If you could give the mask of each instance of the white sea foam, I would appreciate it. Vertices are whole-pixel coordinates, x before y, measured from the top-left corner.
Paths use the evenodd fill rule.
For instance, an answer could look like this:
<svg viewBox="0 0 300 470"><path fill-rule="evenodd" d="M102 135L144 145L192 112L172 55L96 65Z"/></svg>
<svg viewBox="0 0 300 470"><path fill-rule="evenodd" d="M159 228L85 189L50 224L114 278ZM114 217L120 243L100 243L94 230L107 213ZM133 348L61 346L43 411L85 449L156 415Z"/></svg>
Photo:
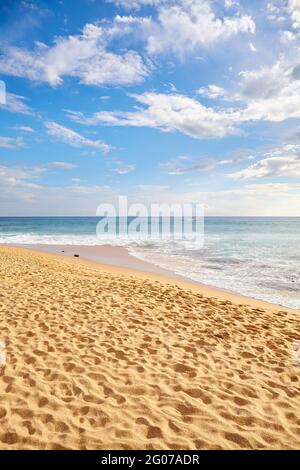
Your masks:
<svg viewBox="0 0 300 470"><path fill-rule="evenodd" d="M131 243L142 244L145 243L137 238L129 240L128 237L117 237L119 238L105 236L101 237L94 235L74 235L70 234L60 235L41 235L26 233L28 234L9 234L4 236L0 236L0 244L48 245L71 245L93 246L109 244L109 245L126 246Z"/></svg>
<svg viewBox="0 0 300 470"><path fill-rule="evenodd" d="M289 270L264 264L264 268L256 263L248 261L237 260L231 261L227 260L217 266L215 263L201 262L189 255L181 255L174 253L166 253L160 250L154 251L136 247L128 249L132 255L140 259L154 264L159 267L173 271L176 274L190 279L197 282L258 299L292 308L300 308L300 293L299 289L300 281L300 277L299 273L291 274Z"/></svg>

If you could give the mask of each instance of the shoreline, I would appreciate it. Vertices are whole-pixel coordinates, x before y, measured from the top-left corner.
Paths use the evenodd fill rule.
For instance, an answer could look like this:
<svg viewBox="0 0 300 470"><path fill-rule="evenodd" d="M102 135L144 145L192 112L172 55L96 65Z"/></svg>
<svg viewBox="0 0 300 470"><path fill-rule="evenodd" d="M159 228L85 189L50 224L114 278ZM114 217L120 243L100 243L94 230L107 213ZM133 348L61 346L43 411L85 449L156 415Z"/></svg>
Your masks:
<svg viewBox="0 0 300 470"><path fill-rule="evenodd" d="M124 270L125 274L131 273L144 278L150 277L152 280L156 277L162 278L162 281L168 282L172 284L179 284L194 291L201 292L210 297L214 297L224 301L229 300L235 303L247 305L254 307L268 309L275 309L291 312L300 313L299 309L287 307L282 305L247 296L231 291L202 283L183 276L178 275L170 270L166 270L146 261L144 261L130 254L127 248L122 246L102 245L97 246L85 245L38 245L12 244L10 245L0 245L1 246L9 246L21 248L59 256L61 257L72 258L75 254L79 254L80 260L84 263L92 264L106 268L114 268Z"/></svg>

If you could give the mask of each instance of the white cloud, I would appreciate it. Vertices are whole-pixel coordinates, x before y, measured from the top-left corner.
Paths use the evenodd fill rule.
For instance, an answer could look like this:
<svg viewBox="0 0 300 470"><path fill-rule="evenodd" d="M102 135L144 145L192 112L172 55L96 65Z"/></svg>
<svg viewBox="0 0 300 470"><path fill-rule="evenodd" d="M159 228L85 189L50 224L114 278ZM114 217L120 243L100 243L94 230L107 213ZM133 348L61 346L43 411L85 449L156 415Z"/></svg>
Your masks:
<svg viewBox="0 0 300 470"><path fill-rule="evenodd" d="M38 172L38 170L22 168L12 168L4 166L0 166L0 186L1 192L11 189L19 187L23 188L36 189L40 189L40 186L27 180L31 179L35 179Z"/></svg>
<svg viewBox="0 0 300 470"><path fill-rule="evenodd" d="M25 181L19 180L12 178L9 181L10 184L15 187L18 187L30 189L41 189L43 188L39 185L38 184Z"/></svg>
<svg viewBox="0 0 300 470"><path fill-rule="evenodd" d="M23 140L21 137L4 137L0 136L0 148L14 149L17 148L21 147L24 145Z"/></svg>
<svg viewBox="0 0 300 470"><path fill-rule="evenodd" d="M70 170L78 167L78 165L72 163L66 162L58 161L56 162L51 162L46 165L49 168L57 168L66 170Z"/></svg>
<svg viewBox="0 0 300 470"><path fill-rule="evenodd" d="M253 191L257 193L263 193L267 192L270 193L287 192L291 191L298 190L300 189L300 186L286 183L263 183L265 184L259 183L261 184L248 184L244 186L244 189L249 191Z"/></svg>
<svg viewBox="0 0 300 470"><path fill-rule="evenodd" d="M109 151L111 147L107 144L104 143L100 140L95 141L88 139L80 134L71 129L70 129L52 121L45 122L45 124L48 134L56 139L74 147L83 147L85 146L95 148L101 150L105 153Z"/></svg>
<svg viewBox="0 0 300 470"><path fill-rule="evenodd" d="M32 127L28 126L15 126L14 129L17 130L22 131L20 132L30 133L34 133L35 131Z"/></svg>
<svg viewBox="0 0 300 470"><path fill-rule="evenodd" d="M118 6L128 9L137 9L143 6L157 6L164 3L166 3L170 0L105 0L109 3L114 3Z"/></svg>
<svg viewBox="0 0 300 470"><path fill-rule="evenodd" d="M176 130L195 138L220 138L232 134L237 134L238 130L233 125L234 121L230 113L206 107L196 100L183 95L154 93L149 92L139 95L131 95L144 107L132 112L112 111L101 111L96 113L90 117L85 117L80 113L69 111L69 116L75 121L89 125L106 124L118 126L129 126L158 128L164 131L168 132Z"/></svg>
<svg viewBox="0 0 300 470"><path fill-rule="evenodd" d="M230 8L239 6L239 2L236 0L224 0L224 7L228 9L230 9Z"/></svg>
<svg viewBox="0 0 300 470"><path fill-rule="evenodd" d="M273 2L268 2L267 7L268 19L272 21L278 22L285 22L289 17L293 28L296 30L300 28L300 0L273 0Z"/></svg>
<svg viewBox="0 0 300 470"><path fill-rule="evenodd" d="M25 97L8 92L6 94L6 103L1 105L0 103L0 109L6 110L10 112L22 114L27 115L33 114L33 112L31 108L27 105Z"/></svg>
<svg viewBox="0 0 300 470"><path fill-rule="evenodd" d="M106 185L102 186L93 185L85 186L77 185L75 185L70 187L71 191L78 193L85 194L96 194L106 192L110 190L111 189L110 186Z"/></svg>
<svg viewBox="0 0 300 470"><path fill-rule="evenodd" d="M288 9L291 17L292 23L293 28L297 29L300 28L300 0L288 0Z"/></svg>
<svg viewBox="0 0 300 470"><path fill-rule="evenodd" d="M255 23L249 15L242 15L238 12L234 14L219 16L213 11L214 3L210 0L168 0L164 1L148 0L139 0L135 1L123 0L119 1L111 0L118 5L129 8L136 8L143 5L150 5L155 7L155 14L150 17L124 16L117 15L114 20L113 30L118 26L118 34L130 34L134 37L145 42L147 51L151 56L163 53L173 53L183 58L189 53L198 52L202 48L206 48L217 42L224 41L241 33L255 34ZM227 7L237 6L237 2L228 2ZM120 26L127 27L122 33Z"/></svg>
<svg viewBox="0 0 300 470"><path fill-rule="evenodd" d="M287 8L286 1L284 4L282 0L275 0L272 2L268 2L266 10L267 14L267 18L271 21L278 23L280 23L286 21L287 10L286 6Z"/></svg>
<svg viewBox="0 0 300 470"><path fill-rule="evenodd" d="M291 66L285 62L282 56L273 66L263 66L257 69L242 71L238 74L242 77L240 92L241 98L246 101L249 99L267 99L278 95L282 88L286 89L286 87L290 85L291 79Z"/></svg>
<svg viewBox="0 0 300 470"><path fill-rule="evenodd" d="M45 215L45 211L41 208L45 207L50 200L54 200L56 193L61 191L61 189L46 187L36 183L38 179L52 168L56 168L64 170L70 170L78 166L67 162L50 162L40 166L30 167L19 167L11 166L11 167L0 165L0 209L4 214L13 215L11 214L21 215L28 208L30 213L37 216L35 203L40 202L41 206L39 212L41 215ZM68 197L72 191L69 186L66 191L65 199L61 200L59 204L67 203ZM58 207L55 201L53 208L53 214L57 211Z"/></svg>
<svg viewBox="0 0 300 470"><path fill-rule="evenodd" d="M127 164L119 163L117 167L113 170L114 172L120 175L122 175L130 173L135 170L135 165L131 164Z"/></svg>
<svg viewBox="0 0 300 470"><path fill-rule="evenodd" d="M197 161L192 161L187 165L185 160L179 158L172 161L166 163L160 164L160 168L167 171L169 175L182 175L191 173L204 172L211 171L215 169L217 165L217 161L213 159L206 159L204 158Z"/></svg>
<svg viewBox="0 0 300 470"><path fill-rule="evenodd" d="M159 168L164 171L165 171L170 175L183 175L191 173L205 172L209 172L216 169L219 165L225 165L234 163L235 159L233 158L224 160L220 160L213 158L201 157L197 159L193 159L187 156L181 156L172 160L165 162L159 164Z"/></svg>
<svg viewBox="0 0 300 470"><path fill-rule="evenodd" d="M217 18L211 7L211 2L204 0L200 2L197 0L185 0L171 5L162 5L158 10L158 20L152 24L148 31L148 41L147 48L149 53L154 54L165 52L172 52L181 56L188 52L207 46L217 41L225 40L240 33L255 33L255 24L252 18L246 15L242 16L237 15L221 18Z"/></svg>
<svg viewBox="0 0 300 470"><path fill-rule="evenodd" d="M155 191L164 191L168 189L169 187L170 186L162 185L154 185L144 184L140 184L139 186L138 184L138 189L143 192L148 191L152 192Z"/></svg>
<svg viewBox="0 0 300 470"><path fill-rule="evenodd" d="M112 192L109 186L86 185L88 186L79 185L80 179L74 179L72 186L42 186L34 181L45 171L48 171L49 164L45 164L43 167L25 168L0 166L0 210L1 214L10 216L13 215L77 215L81 214L86 215L93 215L98 204L104 200L111 203L112 197Z"/></svg>
<svg viewBox="0 0 300 470"><path fill-rule="evenodd" d="M89 85L128 85L141 82L149 72L139 54L133 51L128 51L121 54L110 52L106 49L107 37L111 33L103 27L91 24L87 24L80 35L61 37L56 38L53 47L38 43L33 51L10 46L4 51L0 60L0 73L13 76L24 77L37 82L45 82L53 86L61 85L64 76L71 76L79 78L80 82Z"/></svg>
<svg viewBox="0 0 300 470"><path fill-rule="evenodd" d="M183 165L185 164L183 163L190 161L190 157L185 155L182 155L174 159L164 162L159 163L159 167L161 170L168 171L174 170L179 167Z"/></svg>
<svg viewBox="0 0 300 470"><path fill-rule="evenodd" d="M280 32L280 39L281 43L287 45L291 43L291 42L296 40L297 39L297 35L293 32L288 30L285 30Z"/></svg>
<svg viewBox="0 0 300 470"><path fill-rule="evenodd" d="M282 57L272 66L264 66L257 70L245 71L239 73L242 79L237 97L248 104L240 113L240 121L259 120L264 120L276 122L282 121L288 118L293 118L300 117L300 103L299 99L300 91L300 61L295 58L293 61L288 61Z"/></svg>
<svg viewBox="0 0 300 470"><path fill-rule="evenodd" d="M262 178L271 177L300 177L300 145L287 144L280 148L275 148L263 154L264 158L243 170L227 175L228 178L236 179Z"/></svg>
<svg viewBox="0 0 300 470"><path fill-rule="evenodd" d="M211 99L215 99L221 97L223 97L226 93L224 89L224 88L221 87L213 84L210 84L206 87L202 87L198 89L197 94Z"/></svg>

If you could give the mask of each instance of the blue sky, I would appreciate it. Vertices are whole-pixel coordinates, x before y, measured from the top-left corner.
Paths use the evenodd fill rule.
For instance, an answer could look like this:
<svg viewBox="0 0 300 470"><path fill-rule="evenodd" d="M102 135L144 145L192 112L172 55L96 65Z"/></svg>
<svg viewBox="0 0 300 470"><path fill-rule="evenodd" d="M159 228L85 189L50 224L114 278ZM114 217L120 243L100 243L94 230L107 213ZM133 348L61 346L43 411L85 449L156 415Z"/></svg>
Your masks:
<svg viewBox="0 0 300 470"><path fill-rule="evenodd" d="M223 0L40 0L9 0L0 5L0 77L6 88L6 100L0 104L0 215L94 215L98 204L116 200L117 194L128 195L133 202L204 202L206 215L300 215L300 0L247 1Z"/></svg>

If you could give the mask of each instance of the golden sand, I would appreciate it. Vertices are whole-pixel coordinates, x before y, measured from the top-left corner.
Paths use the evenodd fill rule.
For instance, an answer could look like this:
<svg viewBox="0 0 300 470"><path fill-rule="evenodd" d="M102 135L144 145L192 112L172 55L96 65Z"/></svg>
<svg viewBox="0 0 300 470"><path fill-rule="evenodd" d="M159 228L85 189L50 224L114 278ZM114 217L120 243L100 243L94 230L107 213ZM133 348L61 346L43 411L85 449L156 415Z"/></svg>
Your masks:
<svg viewBox="0 0 300 470"><path fill-rule="evenodd" d="M6 342L6 365L0 366L0 449L183 449L300 448L300 367L291 363L292 340L300 337L299 313L261 304L209 296L202 288L155 276L84 263L78 260L9 247L0 247L0 340Z"/></svg>

